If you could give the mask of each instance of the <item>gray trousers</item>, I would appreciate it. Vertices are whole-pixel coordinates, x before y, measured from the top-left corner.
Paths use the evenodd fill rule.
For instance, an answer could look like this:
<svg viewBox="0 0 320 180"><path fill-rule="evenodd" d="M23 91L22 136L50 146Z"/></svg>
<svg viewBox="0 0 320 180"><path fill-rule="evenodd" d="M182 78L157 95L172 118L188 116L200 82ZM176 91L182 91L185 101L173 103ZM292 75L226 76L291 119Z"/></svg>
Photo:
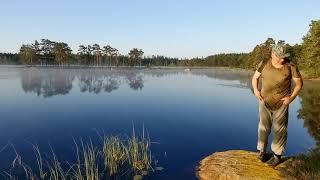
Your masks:
<svg viewBox="0 0 320 180"><path fill-rule="evenodd" d="M276 154L278 155L282 155L284 153L287 139L288 114L288 106L284 105L282 105L279 109L275 110L270 110L265 106L264 102L259 102L259 115L258 136L257 150L266 152L266 148L268 143L268 139L271 131L271 126L273 129L273 138L271 146L272 151Z"/></svg>

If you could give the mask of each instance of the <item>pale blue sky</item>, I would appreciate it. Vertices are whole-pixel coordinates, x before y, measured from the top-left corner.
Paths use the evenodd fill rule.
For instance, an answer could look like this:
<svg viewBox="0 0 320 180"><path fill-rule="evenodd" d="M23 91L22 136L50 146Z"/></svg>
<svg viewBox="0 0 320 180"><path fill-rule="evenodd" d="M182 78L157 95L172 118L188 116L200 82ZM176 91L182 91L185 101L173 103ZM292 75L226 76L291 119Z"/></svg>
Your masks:
<svg viewBox="0 0 320 180"><path fill-rule="evenodd" d="M93 0L89 1L61 0L0 0L0 52L17 52L22 43L32 43L37 39L47 38L56 41L65 41L76 52L80 44L90 44L97 43L101 45L109 44L118 49L125 55L130 49L135 47L143 49L146 55L157 54L178 57L187 57L204 56L224 52L249 52L258 44L264 41L269 37L286 40L290 44L299 43L308 30L310 21L320 19L320 0L289 0L285 1L270 0L266 1L252 0L235 1L227 0L109 0Z"/></svg>

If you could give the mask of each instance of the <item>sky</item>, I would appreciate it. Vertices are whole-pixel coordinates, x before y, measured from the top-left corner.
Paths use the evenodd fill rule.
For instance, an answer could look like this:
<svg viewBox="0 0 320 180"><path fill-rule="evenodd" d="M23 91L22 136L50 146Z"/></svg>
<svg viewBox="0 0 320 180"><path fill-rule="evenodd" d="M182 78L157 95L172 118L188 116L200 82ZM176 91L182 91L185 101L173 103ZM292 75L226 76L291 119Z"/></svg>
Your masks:
<svg viewBox="0 0 320 180"><path fill-rule="evenodd" d="M263 0L157 0L92 0L88 1L70 0L0 0L0 52L18 52L21 44L32 44L35 40L46 39L67 42L75 54L80 44L87 45L97 43L101 46L110 45L118 49L120 53L127 54L131 48L141 48L147 55L162 55L181 58L200 57L220 53L243 52L250 52L254 46L263 42L269 37L279 40L284 40L290 44L301 43L303 36L307 33L311 20L320 20L320 0L314 0Z"/></svg>

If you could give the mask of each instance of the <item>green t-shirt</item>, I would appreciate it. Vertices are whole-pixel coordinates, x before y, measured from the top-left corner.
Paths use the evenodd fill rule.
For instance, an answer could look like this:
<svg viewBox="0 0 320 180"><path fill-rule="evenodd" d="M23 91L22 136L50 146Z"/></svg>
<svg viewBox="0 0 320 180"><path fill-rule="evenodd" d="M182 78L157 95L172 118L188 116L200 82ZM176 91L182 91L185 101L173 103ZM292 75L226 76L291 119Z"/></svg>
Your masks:
<svg viewBox="0 0 320 180"><path fill-rule="evenodd" d="M283 103L282 98L291 94L291 84L292 78L301 78L301 75L296 65L290 62L291 63L285 63L281 68L277 68L272 65L271 60L271 59L265 62L261 61L258 65L256 70L261 73L262 85L261 94L264 100L265 105L271 110L275 110L281 107Z"/></svg>

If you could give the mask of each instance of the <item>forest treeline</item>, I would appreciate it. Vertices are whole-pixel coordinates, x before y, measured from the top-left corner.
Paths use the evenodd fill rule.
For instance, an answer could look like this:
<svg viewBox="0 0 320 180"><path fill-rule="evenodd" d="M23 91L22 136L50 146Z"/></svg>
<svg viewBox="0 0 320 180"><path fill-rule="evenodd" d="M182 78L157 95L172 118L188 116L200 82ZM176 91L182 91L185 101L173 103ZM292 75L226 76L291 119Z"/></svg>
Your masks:
<svg viewBox="0 0 320 180"><path fill-rule="evenodd" d="M250 69L254 69L259 62L270 59L271 45L277 43L281 43L285 44L290 55L289 60L297 63L301 71L308 77L320 77L320 20L315 21L311 21L309 30L303 38L303 42L300 44L291 45L282 40L276 42L273 38L269 38L264 42L255 46L253 50L249 53L224 53L198 58L183 59L161 56L143 56L144 53L142 49L134 48L129 51L128 54L120 54L117 49L109 45L101 45L97 44L89 45L79 45L79 47L76 51L72 51L68 44L64 42L57 42L46 39L37 40L33 43L29 44L23 44L20 49L19 53L14 54L6 53L0 53L0 64L26 64L31 65L35 64L46 65L66 65L75 64L79 65L110 66L162 66L215 67L228 67Z"/></svg>

